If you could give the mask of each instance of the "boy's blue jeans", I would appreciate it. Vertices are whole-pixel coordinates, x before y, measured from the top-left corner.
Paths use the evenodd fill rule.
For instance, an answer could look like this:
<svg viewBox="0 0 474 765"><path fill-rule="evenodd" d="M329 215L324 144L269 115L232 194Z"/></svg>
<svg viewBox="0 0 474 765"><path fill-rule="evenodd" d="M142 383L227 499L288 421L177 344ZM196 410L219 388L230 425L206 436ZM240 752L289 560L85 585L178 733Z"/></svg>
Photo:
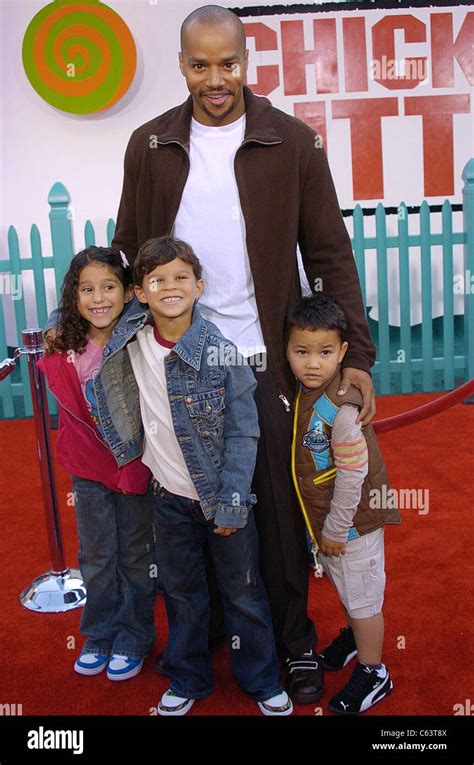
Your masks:
<svg viewBox="0 0 474 765"><path fill-rule="evenodd" d="M155 481L154 516L157 557L169 623L169 636L164 658L164 672L170 679L170 689L180 697L198 699L209 695L213 689L212 667L208 646L210 609L206 572L205 547L209 545L222 598L233 673L242 690L257 701L263 701L282 692L279 676L279 668L268 601L258 568L258 541L253 515L250 511L247 525L228 537L216 536L214 520L206 520L198 502L169 492Z"/></svg>
<svg viewBox="0 0 474 765"><path fill-rule="evenodd" d="M140 658L147 656L153 648L156 636L154 621L154 611L157 579L153 577L155 560L154 552L153 509L151 489L144 495L125 495L111 490L97 482L73 476L72 486L75 493L75 506L79 545L79 564L87 590L87 598L81 618L80 629L87 638L82 650L88 652L114 653Z"/></svg>

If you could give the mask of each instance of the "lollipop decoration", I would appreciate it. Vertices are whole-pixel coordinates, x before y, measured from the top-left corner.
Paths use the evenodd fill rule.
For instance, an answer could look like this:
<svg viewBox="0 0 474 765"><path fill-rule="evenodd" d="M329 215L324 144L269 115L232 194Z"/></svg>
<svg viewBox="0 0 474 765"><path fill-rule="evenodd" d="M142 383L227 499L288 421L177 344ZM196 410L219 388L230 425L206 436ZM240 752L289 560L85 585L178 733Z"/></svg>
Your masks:
<svg viewBox="0 0 474 765"><path fill-rule="evenodd" d="M73 114L91 114L105 110L120 100L127 91L134 77L136 66L136 48L129 28L117 13L99 0L88 0L84 2L73 0L55 0L36 14L30 23L24 36L22 54L24 68L31 85L46 102L59 109Z"/></svg>

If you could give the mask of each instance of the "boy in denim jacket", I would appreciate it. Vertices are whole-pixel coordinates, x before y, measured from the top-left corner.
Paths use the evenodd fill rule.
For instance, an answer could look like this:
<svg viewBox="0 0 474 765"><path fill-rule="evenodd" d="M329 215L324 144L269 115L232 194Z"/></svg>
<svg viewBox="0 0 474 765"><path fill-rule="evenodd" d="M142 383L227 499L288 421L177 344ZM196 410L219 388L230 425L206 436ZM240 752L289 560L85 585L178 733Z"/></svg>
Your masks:
<svg viewBox="0 0 474 765"><path fill-rule="evenodd" d="M160 715L185 715L195 701L212 693L212 667L208 648L209 608L205 547L209 545L222 597L233 672L237 682L267 716L286 716L292 713L292 703L280 684L279 669L268 600L259 572L257 531L251 509L257 498L251 491L259 432L258 417L253 395L256 383L253 373L232 342L225 339L215 325L203 319L196 304L203 289L200 263L188 244L166 237L145 241L134 264L135 291L143 307L135 298L121 316L103 352L102 366L93 383L102 430L119 468L141 455L152 474L157 561L168 615L169 637L162 670L171 681L157 708ZM45 334L55 329L59 313L56 309L49 319Z"/></svg>
<svg viewBox="0 0 474 765"><path fill-rule="evenodd" d="M254 375L234 345L223 337L216 326L202 318L196 303L203 289L200 263L188 244L166 237L149 240L141 247L134 265L135 292L140 302L148 305L153 320L137 330L134 341L126 346L138 387L145 440L143 461L152 470L155 508L154 515L157 557L169 623L169 638L162 668L171 681L157 708L160 715L185 715L195 701L212 692L212 668L208 649L209 599L206 575L205 546L209 544L222 597L233 672L241 688L256 701L264 715L289 715L293 709L289 698L282 689L268 601L258 570L258 542L251 506L257 501L251 490L259 432L257 411L252 394L256 386Z"/></svg>

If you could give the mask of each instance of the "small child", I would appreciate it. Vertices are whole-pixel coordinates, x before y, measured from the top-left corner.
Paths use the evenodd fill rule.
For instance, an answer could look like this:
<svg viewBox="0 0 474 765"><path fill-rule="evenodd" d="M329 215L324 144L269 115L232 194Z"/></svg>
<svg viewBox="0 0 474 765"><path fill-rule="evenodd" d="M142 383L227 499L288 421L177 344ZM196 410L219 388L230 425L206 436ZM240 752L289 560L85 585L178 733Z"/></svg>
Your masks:
<svg viewBox="0 0 474 765"><path fill-rule="evenodd" d="M329 702L330 711L342 714L355 714L365 711L390 693L393 686L388 670L382 662L384 627L382 608L385 587L383 528L386 523L400 524L401 520L398 510L381 507L382 490L387 483L386 469L371 425L363 426L356 422L362 403L360 392L353 386L342 396L337 395L341 378L341 363L348 348L346 319L336 302L321 296L313 295L303 298L289 309L286 320L285 341L288 362L300 385L295 403L292 461L293 478L303 514L315 549L319 546L318 558L323 569L335 587L345 610L347 626L319 656L323 665L329 671L341 669L357 654L358 661L348 682Z"/></svg>
<svg viewBox="0 0 474 765"><path fill-rule="evenodd" d="M241 688L256 701L263 715L289 715L293 711L291 701L279 682L279 668L268 601L258 568L258 541L252 509L256 499L251 490L259 432L257 411L253 396L256 383L253 372L231 342L225 339L215 325L203 319L196 303L203 290L200 262L188 244L166 237L146 241L140 248L134 266L135 291L140 303L148 305L152 322L133 327L133 317L128 318L128 338L135 334L136 340L126 344L140 392L140 401L146 441L143 459L153 473L157 562L168 616L169 636L162 669L171 681L157 708L160 715L184 716L195 702L213 692L212 667L208 647L209 619L209 597L206 576L206 545L210 549L222 597L233 672Z"/></svg>
<svg viewBox="0 0 474 765"><path fill-rule="evenodd" d="M122 467L113 456L124 449L119 445L113 454L107 440L110 436L109 421L101 415L101 405L94 381L100 370L107 366L109 354L113 349L107 346L126 303L132 299L131 270L124 256L116 250L99 247L88 247L73 258L64 280L57 332L46 346L51 351L38 362L38 367L46 374L50 390L57 399L60 416L57 449L57 460L72 476L79 543L79 563L87 591L87 598L81 618L81 631L88 637L73 668L81 675L96 675L106 668L109 680L126 680L138 674L155 641L154 612L157 581L150 576L154 561L153 510L149 486L151 474L137 455L122 455ZM127 409L124 381L115 377L115 387L121 390L121 412L123 431L141 440L141 422L132 420Z"/></svg>

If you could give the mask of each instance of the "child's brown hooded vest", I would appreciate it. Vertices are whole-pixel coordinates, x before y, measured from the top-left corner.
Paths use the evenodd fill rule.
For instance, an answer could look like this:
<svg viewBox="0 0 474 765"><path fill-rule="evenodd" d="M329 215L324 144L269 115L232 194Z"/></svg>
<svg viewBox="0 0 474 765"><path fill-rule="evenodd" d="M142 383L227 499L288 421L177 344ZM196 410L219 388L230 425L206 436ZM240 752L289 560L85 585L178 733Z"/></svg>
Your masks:
<svg viewBox="0 0 474 765"><path fill-rule="evenodd" d="M329 511L334 489L336 471L331 444L332 426L336 414L342 404L349 403L361 408L362 404L362 397L358 389L352 385L343 396L337 396L337 391L340 386L341 377L339 369L323 391L308 391L301 386L295 404L295 410L292 455L292 473L301 508L312 538L320 546L322 530L325 518ZM384 495L383 486L389 489L386 468L371 424L362 427L362 433L366 441L368 450L368 473L363 483L360 501L352 523L359 536L370 533L388 523L401 524L401 517L398 509L378 507ZM303 439L312 445L315 451L324 452L328 463L325 468L318 471L310 449L303 445ZM308 432L311 419L316 411L321 428L321 432L314 430ZM378 504L370 494L373 489L377 490Z"/></svg>

